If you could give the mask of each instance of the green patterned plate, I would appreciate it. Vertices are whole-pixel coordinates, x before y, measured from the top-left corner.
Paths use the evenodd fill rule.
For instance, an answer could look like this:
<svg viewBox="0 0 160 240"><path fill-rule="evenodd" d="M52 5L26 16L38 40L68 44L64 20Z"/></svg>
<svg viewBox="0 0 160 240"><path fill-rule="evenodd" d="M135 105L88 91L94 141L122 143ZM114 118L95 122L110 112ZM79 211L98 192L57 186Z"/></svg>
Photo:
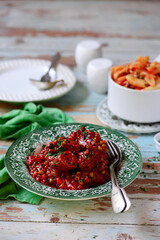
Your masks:
<svg viewBox="0 0 160 240"><path fill-rule="evenodd" d="M111 193L111 182L108 182L95 188L93 188L82 190L64 190L52 188L44 185L34 180L30 175L26 166L26 160L33 150L39 146L61 136L67 137L71 132L76 130L83 126L84 126L88 129L99 132L101 136L104 140L109 139L117 143L122 151L123 158L122 165L118 175L118 181L121 187L125 187L131 183L136 177L139 173L141 169L142 163L142 159L140 151L134 143L126 137L118 132L114 130L97 125L78 123L72 124L65 124L55 125L44 128L34 131L19 139L14 142L7 151L5 161L5 165L11 178L21 186L29 191L45 197L56 199L69 200L82 200L105 196Z"/></svg>

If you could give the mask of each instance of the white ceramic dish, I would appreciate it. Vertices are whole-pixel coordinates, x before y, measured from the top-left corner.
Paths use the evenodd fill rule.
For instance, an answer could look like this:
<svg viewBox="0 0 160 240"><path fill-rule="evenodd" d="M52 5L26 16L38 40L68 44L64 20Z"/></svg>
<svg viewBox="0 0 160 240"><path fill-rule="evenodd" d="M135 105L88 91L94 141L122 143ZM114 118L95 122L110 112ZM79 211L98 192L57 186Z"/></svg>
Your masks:
<svg viewBox="0 0 160 240"><path fill-rule="evenodd" d="M13 60L4 61L0 62L0 101L13 102L27 102L32 101L36 102L49 100L58 98L64 95L70 91L74 86L76 82L75 76L71 70L66 66L59 64L57 68L57 79L63 79L66 84L65 85L57 86L48 90L42 91L40 90L30 82L29 78L39 79L43 75L50 65L50 61L41 60L33 59L15 59Z"/></svg>
<svg viewBox="0 0 160 240"><path fill-rule="evenodd" d="M111 76L111 73L109 73L108 78L108 107L111 112L122 119L134 122L145 123L150 123L159 122L160 120L160 108L159 104L160 96L160 90L147 91L141 90L135 90L123 87L114 82Z"/></svg>
<svg viewBox="0 0 160 240"><path fill-rule="evenodd" d="M160 151L160 132L158 133L154 136L154 140L156 147L157 150Z"/></svg>
<svg viewBox="0 0 160 240"><path fill-rule="evenodd" d="M127 132L130 133L140 133L145 134L159 132L160 130L160 122L152 123L139 123L127 121L120 118L114 115L108 108L108 96L101 101L97 107L96 112L97 118L104 124L108 127L121 131Z"/></svg>

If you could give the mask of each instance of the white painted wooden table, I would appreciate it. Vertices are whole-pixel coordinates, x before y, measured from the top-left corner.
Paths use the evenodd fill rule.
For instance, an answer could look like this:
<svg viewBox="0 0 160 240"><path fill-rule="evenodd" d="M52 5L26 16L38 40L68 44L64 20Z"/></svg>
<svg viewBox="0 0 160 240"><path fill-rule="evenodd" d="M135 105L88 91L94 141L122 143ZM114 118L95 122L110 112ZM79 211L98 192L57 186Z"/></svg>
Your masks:
<svg viewBox="0 0 160 240"><path fill-rule="evenodd" d="M103 56L112 59L116 64L133 60L139 55L148 55L153 59L160 51L160 1L40 1L32 0L24 1L16 0L4 1L0 0L0 59L3 60L17 58L32 58L49 59L51 54L57 51L61 52L63 56L61 62L66 64L71 67L75 67L74 56L74 50L76 45L80 40L91 38L96 39L103 44ZM62 201L47 199L43 199L39 205L35 206L9 199L0 201L0 239L5 240L52 239L59 240L63 239L76 240L86 240L90 239L103 240L144 240L160 239L160 206L159 202L160 196L159 184L160 154L156 151L153 140L153 134L144 135L130 134L125 134L139 146L143 159L143 168L140 175L137 178L126 190L132 202L132 207L128 212L121 214L114 214L112 210L110 198L108 197L85 201ZM77 122L88 122L102 125L95 115L95 111L98 104L105 96L94 93L89 87L85 75L75 68L74 69L78 81L74 89L65 96L60 99L43 104L49 107L58 107L73 116ZM11 104L0 102L0 115L20 106L15 104ZM0 140L0 155L4 154L12 141L4 141Z"/></svg>

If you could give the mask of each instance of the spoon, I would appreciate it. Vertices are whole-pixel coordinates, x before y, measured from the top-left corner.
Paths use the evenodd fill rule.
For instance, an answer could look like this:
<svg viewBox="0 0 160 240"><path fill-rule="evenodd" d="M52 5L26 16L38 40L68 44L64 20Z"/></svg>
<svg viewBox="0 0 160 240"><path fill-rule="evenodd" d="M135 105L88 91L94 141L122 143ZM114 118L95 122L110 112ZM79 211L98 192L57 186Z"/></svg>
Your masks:
<svg viewBox="0 0 160 240"><path fill-rule="evenodd" d="M30 79L30 80L38 89L42 90L46 90L52 88L57 85L63 85L64 84L64 80L58 80L50 82L48 80L48 82L36 80L34 79Z"/></svg>
<svg viewBox="0 0 160 240"><path fill-rule="evenodd" d="M60 58L61 57L59 52L53 56L51 62L51 63L47 72L42 76L40 80L30 78L31 83L35 85L38 89L42 90L46 90L49 89L58 84L63 84L64 82L64 80L55 80L57 76L56 72L56 68L59 60ZM50 76L50 72L52 71L53 75L53 77ZM55 69L52 69L53 68Z"/></svg>
<svg viewBox="0 0 160 240"><path fill-rule="evenodd" d="M108 140L107 139L108 149L109 149L108 154L109 158L111 162L110 168L110 172L112 185L111 197L113 210L115 213L121 213L126 211L130 208L131 204L130 200L127 195L124 189L119 187L119 185L116 177L115 168L121 167L120 166L122 159L122 154L120 149L117 145L117 144L112 141Z"/></svg>
<svg viewBox="0 0 160 240"><path fill-rule="evenodd" d="M160 63L160 54L158 55L157 56L153 61L155 62L155 61L159 63Z"/></svg>

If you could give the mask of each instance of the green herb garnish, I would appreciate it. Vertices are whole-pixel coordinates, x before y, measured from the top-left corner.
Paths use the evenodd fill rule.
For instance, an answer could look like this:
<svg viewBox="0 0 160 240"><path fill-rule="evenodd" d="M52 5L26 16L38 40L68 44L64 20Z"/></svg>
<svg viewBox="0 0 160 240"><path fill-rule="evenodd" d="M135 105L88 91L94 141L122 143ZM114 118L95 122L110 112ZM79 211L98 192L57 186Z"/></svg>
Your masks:
<svg viewBox="0 0 160 240"><path fill-rule="evenodd" d="M98 235L94 235L93 238L94 240L97 236L98 238Z"/></svg>
<svg viewBox="0 0 160 240"><path fill-rule="evenodd" d="M61 144L64 139L60 140L57 142L58 147L59 146L61 146Z"/></svg>
<svg viewBox="0 0 160 240"><path fill-rule="evenodd" d="M58 154L64 153L64 148L63 147L59 150Z"/></svg>
<svg viewBox="0 0 160 240"><path fill-rule="evenodd" d="M145 192L147 191L147 189L142 187L140 187L141 190Z"/></svg>
<svg viewBox="0 0 160 240"><path fill-rule="evenodd" d="M47 156L51 156L53 154L48 152L47 155Z"/></svg>
<svg viewBox="0 0 160 240"><path fill-rule="evenodd" d="M62 148L57 150L59 151L51 155L55 157L60 154L66 154L64 152L64 148L62 146Z"/></svg>
<svg viewBox="0 0 160 240"><path fill-rule="evenodd" d="M83 139L84 140L87 138L88 134L88 132L84 132Z"/></svg>
<svg viewBox="0 0 160 240"><path fill-rule="evenodd" d="M82 179L81 178L80 182L84 182L86 180Z"/></svg>
<svg viewBox="0 0 160 240"><path fill-rule="evenodd" d="M91 155L91 153L90 153L86 155L86 158L89 158Z"/></svg>

